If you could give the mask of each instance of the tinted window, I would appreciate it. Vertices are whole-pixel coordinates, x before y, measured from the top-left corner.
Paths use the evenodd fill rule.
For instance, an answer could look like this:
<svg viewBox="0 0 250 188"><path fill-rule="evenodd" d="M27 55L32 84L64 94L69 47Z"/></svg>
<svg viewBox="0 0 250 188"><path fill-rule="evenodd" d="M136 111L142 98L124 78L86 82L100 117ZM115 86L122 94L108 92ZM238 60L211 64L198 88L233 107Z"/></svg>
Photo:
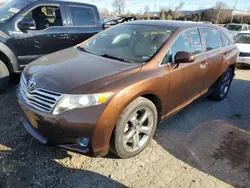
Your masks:
<svg viewBox="0 0 250 188"><path fill-rule="evenodd" d="M242 25L237 25L231 24L233 25L230 24L228 24L224 27L226 28L231 31L231 30L234 31L241 31L242 29Z"/></svg>
<svg viewBox="0 0 250 188"><path fill-rule="evenodd" d="M197 29L192 29L194 30L189 30L181 34L172 45L170 49L167 53L164 59L164 62L162 63L170 62L174 62L174 58L177 52L183 51L191 53L195 55L201 53L202 51L202 46L201 42L200 35Z"/></svg>
<svg viewBox="0 0 250 188"><path fill-rule="evenodd" d="M227 46L231 44L230 40L222 33L221 34L221 35L224 46Z"/></svg>
<svg viewBox="0 0 250 188"><path fill-rule="evenodd" d="M205 43L206 51L209 51L220 48L222 47L222 43L220 35L218 31L216 30L218 29L207 28L203 28L205 29L201 29L203 38L204 38Z"/></svg>
<svg viewBox="0 0 250 188"><path fill-rule="evenodd" d="M69 6L72 17L72 21L74 26L91 26L96 25L96 20L94 12L92 8L85 7L73 6Z"/></svg>

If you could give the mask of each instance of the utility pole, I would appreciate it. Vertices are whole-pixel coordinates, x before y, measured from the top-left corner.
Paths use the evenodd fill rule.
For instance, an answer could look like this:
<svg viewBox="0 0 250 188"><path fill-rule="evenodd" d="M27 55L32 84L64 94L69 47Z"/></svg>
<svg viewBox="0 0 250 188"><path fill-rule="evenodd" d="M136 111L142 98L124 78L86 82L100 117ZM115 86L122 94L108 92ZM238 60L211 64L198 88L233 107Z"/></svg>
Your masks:
<svg viewBox="0 0 250 188"><path fill-rule="evenodd" d="M232 11L231 19L230 23L234 22L233 21L234 16L234 12L236 9L238 0L236 0L235 3L234 9Z"/></svg>
<svg viewBox="0 0 250 188"><path fill-rule="evenodd" d="M245 12L242 13L241 23L243 24L244 16ZM246 5L246 0L245 0L244 7L243 11L245 11Z"/></svg>
<svg viewBox="0 0 250 188"><path fill-rule="evenodd" d="M221 11L222 3L223 2L220 2L217 16L216 24L218 24Z"/></svg>

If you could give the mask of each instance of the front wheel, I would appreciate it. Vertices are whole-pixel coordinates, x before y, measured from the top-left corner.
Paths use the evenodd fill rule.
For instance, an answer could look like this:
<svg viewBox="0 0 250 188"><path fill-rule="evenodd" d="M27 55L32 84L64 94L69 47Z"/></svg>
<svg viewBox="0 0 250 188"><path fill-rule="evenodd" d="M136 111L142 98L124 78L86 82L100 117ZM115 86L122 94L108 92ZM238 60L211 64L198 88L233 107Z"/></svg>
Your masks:
<svg viewBox="0 0 250 188"><path fill-rule="evenodd" d="M233 77L233 73L232 69L228 68L223 74L220 78L216 86L215 91L212 96L213 99L219 101L220 101L226 98L227 95L229 91Z"/></svg>
<svg viewBox="0 0 250 188"><path fill-rule="evenodd" d="M120 117L119 121L118 121L113 134L111 149L114 154L121 158L129 158L134 156L140 153L146 147L153 136L155 131L158 120L157 119L158 115L157 114L157 110L154 104L149 100L143 97L139 97L130 104L128 106L123 112Z"/></svg>
<svg viewBox="0 0 250 188"><path fill-rule="evenodd" d="M9 71L5 64L0 60L0 93L1 93L7 88L9 81Z"/></svg>

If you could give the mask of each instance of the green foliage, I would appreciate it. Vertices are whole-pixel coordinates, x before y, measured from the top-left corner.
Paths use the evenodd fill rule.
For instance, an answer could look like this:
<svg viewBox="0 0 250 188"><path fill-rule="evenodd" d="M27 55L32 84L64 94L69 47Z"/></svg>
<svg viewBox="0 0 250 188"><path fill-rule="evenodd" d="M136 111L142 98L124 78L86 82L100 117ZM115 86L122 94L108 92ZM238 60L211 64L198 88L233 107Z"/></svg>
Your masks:
<svg viewBox="0 0 250 188"><path fill-rule="evenodd" d="M132 13L128 10L126 14L127 18L128 17L132 16Z"/></svg>
<svg viewBox="0 0 250 188"><path fill-rule="evenodd" d="M173 20L173 16L170 14L168 14L168 17L167 15L166 20Z"/></svg>

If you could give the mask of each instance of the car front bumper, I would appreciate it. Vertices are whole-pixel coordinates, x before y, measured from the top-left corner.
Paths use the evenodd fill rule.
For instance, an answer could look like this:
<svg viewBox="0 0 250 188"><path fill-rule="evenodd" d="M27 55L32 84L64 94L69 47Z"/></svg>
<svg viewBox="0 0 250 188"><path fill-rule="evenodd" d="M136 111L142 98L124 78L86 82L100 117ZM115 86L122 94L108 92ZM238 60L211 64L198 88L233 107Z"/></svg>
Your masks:
<svg viewBox="0 0 250 188"><path fill-rule="evenodd" d="M92 145L93 141L97 142L102 143L102 140L97 140L106 136L97 136L93 137L96 127L99 118L105 109L107 105L101 105L93 107L76 109L65 112L60 115L56 116L49 114L42 113L28 105L21 95L17 93L19 103L21 111L21 119L22 123L26 129L33 137L39 141L44 144L55 145L64 149L76 152L85 154L91 156L102 156L108 153L109 146L97 147L93 144ZM88 147L83 147L78 144L77 138L84 138L89 138L89 143ZM105 134L105 131L99 130L97 131Z"/></svg>

